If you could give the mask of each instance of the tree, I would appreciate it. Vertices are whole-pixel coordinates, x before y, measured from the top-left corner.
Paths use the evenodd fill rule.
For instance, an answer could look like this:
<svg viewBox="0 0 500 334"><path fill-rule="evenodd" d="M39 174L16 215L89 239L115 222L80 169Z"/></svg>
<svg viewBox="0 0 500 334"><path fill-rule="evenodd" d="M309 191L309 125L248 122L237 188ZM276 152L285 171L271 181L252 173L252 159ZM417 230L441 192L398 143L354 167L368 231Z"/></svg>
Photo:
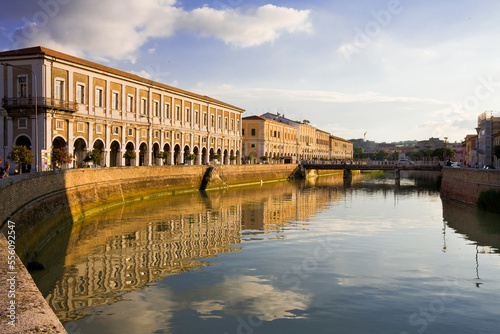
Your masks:
<svg viewBox="0 0 500 334"><path fill-rule="evenodd" d="M22 173L22 166L28 164L30 164L33 160L34 156L31 150L30 150L25 146L14 146L13 145L12 150L8 156L8 159L15 162L19 164L19 171L21 175Z"/></svg>
<svg viewBox="0 0 500 334"><path fill-rule="evenodd" d="M304 119L303 122L305 124L310 124L310 121L306 119Z"/></svg>
<svg viewBox="0 0 500 334"><path fill-rule="evenodd" d="M101 152L99 149L95 148L90 151L84 159L85 162L89 162L91 161L94 163L92 164L97 164L98 160L99 162L101 158Z"/></svg>
<svg viewBox="0 0 500 334"><path fill-rule="evenodd" d="M64 147L62 148L53 148L52 151L52 160L56 167L61 167L59 166L65 163L71 163L72 159L72 154L68 153Z"/></svg>
<svg viewBox="0 0 500 334"><path fill-rule="evenodd" d="M354 157L355 158L360 159L364 158L365 151L363 147L355 147L353 151Z"/></svg>
<svg viewBox="0 0 500 334"><path fill-rule="evenodd" d="M213 160L218 160L220 157L220 155L216 153L211 153L210 155L210 159Z"/></svg>
<svg viewBox="0 0 500 334"><path fill-rule="evenodd" d="M164 163L166 163L166 159L167 160L169 156L169 152L165 151L161 151L157 154L157 158L162 159Z"/></svg>
<svg viewBox="0 0 500 334"><path fill-rule="evenodd" d="M136 155L135 151L131 150L126 150L126 151L123 156L126 160L126 166L130 166L132 160L136 159Z"/></svg>
<svg viewBox="0 0 500 334"><path fill-rule="evenodd" d="M379 160L384 160L388 158L389 157L389 153L383 150L379 150L376 154L376 159Z"/></svg>
<svg viewBox="0 0 500 334"><path fill-rule="evenodd" d="M237 160L236 159L237 157L233 154L231 154L229 158L231 161Z"/></svg>
<svg viewBox="0 0 500 334"><path fill-rule="evenodd" d="M447 147L446 150L446 154L444 148L440 148L436 149L432 152L432 156L435 157L437 157L439 159L443 159L444 156L446 160L447 159L452 159L456 154L451 148Z"/></svg>
<svg viewBox="0 0 500 334"><path fill-rule="evenodd" d="M196 158L196 154L192 153L194 154L186 154L185 156L185 160L190 161L194 160Z"/></svg>
<svg viewBox="0 0 500 334"><path fill-rule="evenodd" d="M268 160L268 157L266 156L260 156L262 157L258 158L264 162Z"/></svg>

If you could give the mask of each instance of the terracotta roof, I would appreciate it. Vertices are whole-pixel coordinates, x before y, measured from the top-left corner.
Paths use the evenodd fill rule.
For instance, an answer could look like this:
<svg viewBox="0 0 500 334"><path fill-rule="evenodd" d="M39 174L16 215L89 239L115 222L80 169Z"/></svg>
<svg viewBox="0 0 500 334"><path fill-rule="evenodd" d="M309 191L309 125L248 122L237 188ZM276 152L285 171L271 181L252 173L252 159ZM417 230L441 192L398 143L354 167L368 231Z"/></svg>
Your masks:
<svg viewBox="0 0 500 334"><path fill-rule="evenodd" d="M133 74L96 63L73 56L60 52L39 46L27 48L0 52L0 57L19 56L44 55L62 59L66 61L90 67L99 70L111 73L147 84L156 86L179 93L189 95L205 101L215 103L244 112L246 110L215 99L207 96L198 94L184 90L151 80Z"/></svg>

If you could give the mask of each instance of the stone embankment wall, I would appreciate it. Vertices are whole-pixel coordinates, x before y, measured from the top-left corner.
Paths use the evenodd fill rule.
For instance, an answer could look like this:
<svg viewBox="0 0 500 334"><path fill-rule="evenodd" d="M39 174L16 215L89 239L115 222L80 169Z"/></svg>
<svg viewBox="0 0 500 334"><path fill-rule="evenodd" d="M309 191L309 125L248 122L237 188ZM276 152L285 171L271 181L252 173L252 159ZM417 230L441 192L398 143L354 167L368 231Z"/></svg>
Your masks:
<svg viewBox="0 0 500 334"><path fill-rule="evenodd" d="M483 190L492 189L500 190L500 170L469 169L467 168L455 168L445 167L443 170L443 175L441 187L441 193L445 196L458 201L471 205L475 205L479 195Z"/></svg>
<svg viewBox="0 0 500 334"><path fill-rule="evenodd" d="M65 331L46 303L20 260L26 264L36 258L36 251L68 224L74 224L86 216L119 203L163 196L165 197L188 191L198 191L203 176L208 166L159 166L157 167L127 167L82 169L48 172L41 174L16 175L6 179L0 179L0 224L3 234L7 236L9 220L15 223L15 248L18 255L17 264L22 275L17 276L18 310L24 312L17 312L17 327L13 328L7 327L7 311L1 303L0 318L0 333L57 333ZM237 165L231 166L219 165L212 174L207 190L225 189L227 187L284 180L294 171L297 165ZM0 272L9 273L7 240L0 235ZM0 287L0 292L3 296L9 289L7 282L3 278ZM32 316L35 311L40 317ZM30 312L23 311L30 308Z"/></svg>

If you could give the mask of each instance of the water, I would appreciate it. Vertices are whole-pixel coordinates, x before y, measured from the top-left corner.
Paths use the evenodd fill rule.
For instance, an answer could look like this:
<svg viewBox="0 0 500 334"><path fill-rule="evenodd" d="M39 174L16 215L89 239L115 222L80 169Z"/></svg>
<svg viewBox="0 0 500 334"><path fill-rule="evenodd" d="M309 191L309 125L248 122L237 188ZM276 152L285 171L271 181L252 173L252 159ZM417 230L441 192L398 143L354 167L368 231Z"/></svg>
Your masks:
<svg viewBox="0 0 500 334"><path fill-rule="evenodd" d="M391 174L375 174L371 177L356 177L351 187L344 187L342 178L322 178L310 184L283 183L140 202L113 209L69 227L50 248L41 253L39 259L49 269L34 273L35 280L69 333L396 333L498 333L500 322L500 219L498 215L479 214L473 209L440 198L432 186L433 180L427 173L416 178L408 173L397 188Z"/></svg>

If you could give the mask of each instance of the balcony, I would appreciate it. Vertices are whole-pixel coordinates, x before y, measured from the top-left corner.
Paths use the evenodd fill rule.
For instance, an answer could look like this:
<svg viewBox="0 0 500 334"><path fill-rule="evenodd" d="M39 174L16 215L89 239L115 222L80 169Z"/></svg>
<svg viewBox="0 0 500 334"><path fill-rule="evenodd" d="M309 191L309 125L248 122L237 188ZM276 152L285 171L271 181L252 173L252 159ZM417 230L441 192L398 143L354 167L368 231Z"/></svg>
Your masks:
<svg viewBox="0 0 500 334"><path fill-rule="evenodd" d="M6 109L14 109L35 108L35 102L37 102L37 107L45 109L54 109L71 112L76 112L78 107L78 103L68 101L50 98L40 97L36 99L31 97L27 97L23 98L6 98L2 99L2 107Z"/></svg>

